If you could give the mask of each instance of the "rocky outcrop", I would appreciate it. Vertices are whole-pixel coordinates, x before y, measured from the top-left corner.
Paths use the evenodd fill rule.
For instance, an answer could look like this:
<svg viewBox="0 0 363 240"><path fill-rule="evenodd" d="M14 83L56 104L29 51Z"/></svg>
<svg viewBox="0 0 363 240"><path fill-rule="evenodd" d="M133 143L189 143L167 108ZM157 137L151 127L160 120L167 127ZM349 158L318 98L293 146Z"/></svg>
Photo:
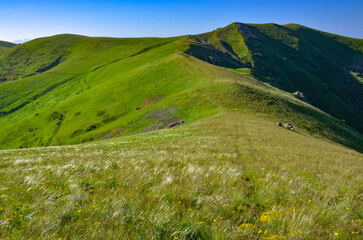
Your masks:
<svg viewBox="0 0 363 240"><path fill-rule="evenodd" d="M184 124L184 121L175 121L171 123L167 126L167 128L171 128Z"/></svg>
<svg viewBox="0 0 363 240"><path fill-rule="evenodd" d="M306 98L304 93L299 91L297 91L292 94L297 98L306 102L308 102Z"/></svg>
<svg viewBox="0 0 363 240"><path fill-rule="evenodd" d="M293 125L290 123L286 123L282 124L281 122L277 122L276 124L277 126L286 128L292 131L295 131Z"/></svg>

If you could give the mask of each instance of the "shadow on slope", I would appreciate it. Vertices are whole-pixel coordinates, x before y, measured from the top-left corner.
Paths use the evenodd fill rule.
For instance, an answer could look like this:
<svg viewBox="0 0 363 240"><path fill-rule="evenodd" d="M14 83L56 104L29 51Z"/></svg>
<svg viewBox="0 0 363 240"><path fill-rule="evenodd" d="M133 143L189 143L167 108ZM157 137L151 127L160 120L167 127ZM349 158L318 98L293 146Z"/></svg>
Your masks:
<svg viewBox="0 0 363 240"><path fill-rule="evenodd" d="M249 24L235 23L208 33L190 37L190 46L186 53L212 64L233 69L245 68L244 72L252 72L255 78L270 85L290 93L299 91L305 95L305 101L339 119L362 133L363 129L362 121L363 117L363 85L359 78L363 70L363 55L362 51L363 39L353 39L321 32L294 24L283 26L275 24Z"/></svg>

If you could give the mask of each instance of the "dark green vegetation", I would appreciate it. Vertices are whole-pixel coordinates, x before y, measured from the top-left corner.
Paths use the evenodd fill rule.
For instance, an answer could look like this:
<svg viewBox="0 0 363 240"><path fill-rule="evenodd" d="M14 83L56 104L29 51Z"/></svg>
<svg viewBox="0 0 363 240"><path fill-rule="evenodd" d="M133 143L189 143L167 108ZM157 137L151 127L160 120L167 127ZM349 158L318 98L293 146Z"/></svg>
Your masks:
<svg viewBox="0 0 363 240"><path fill-rule="evenodd" d="M363 69L363 39L355 39L329 34L295 24L282 25L270 24L251 24L247 25L236 23L225 28L193 37L198 48L190 50L192 54L201 59L208 59L214 49L214 60L219 65L231 68L237 68L245 66L252 66L254 77L275 87L288 92L294 92L299 91L304 93L307 102L341 120L345 120L346 123L362 133L363 129L363 84L357 79L356 74L362 75Z"/></svg>
<svg viewBox="0 0 363 240"><path fill-rule="evenodd" d="M0 54L4 51L16 45L17 44L9 43L11 42L0 41Z"/></svg>
<svg viewBox="0 0 363 240"><path fill-rule="evenodd" d="M298 25L252 24L235 23L202 35L167 38L120 39L62 35L37 39L0 52L0 149L11 149L0 151L0 222L0 237L19 239L147 239L335 239L362 239L363 211L361 203L363 152L363 41L321 32ZM276 126L276 121L293 123L295 132ZM27 149L15 149L79 143L82 145Z"/></svg>

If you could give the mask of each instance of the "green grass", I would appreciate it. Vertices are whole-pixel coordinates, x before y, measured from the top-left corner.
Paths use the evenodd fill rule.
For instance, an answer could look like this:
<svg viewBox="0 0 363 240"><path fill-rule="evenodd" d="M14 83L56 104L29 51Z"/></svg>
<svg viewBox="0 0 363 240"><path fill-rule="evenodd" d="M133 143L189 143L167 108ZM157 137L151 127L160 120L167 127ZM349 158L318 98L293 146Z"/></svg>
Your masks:
<svg viewBox="0 0 363 240"><path fill-rule="evenodd" d="M301 239L361 239L363 222L362 194L363 138L360 123L362 119L362 75L361 71L362 41L321 32L297 25L242 25L236 23L209 33L171 38L94 38L72 35L60 35L34 40L3 51L0 55L0 147L0 190L0 238L21 239ZM276 126L276 122L291 122L294 126L295 132ZM310 104L294 97L294 91L303 91ZM182 122L181 126L167 129L170 125Z"/></svg>
<svg viewBox="0 0 363 240"><path fill-rule="evenodd" d="M212 32L192 37L193 45L188 52L203 61L212 55L217 64L224 67L235 68L242 64L252 66L254 76L261 81L288 92L292 93L298 91L303 92L309 103L333 116L338 119L343 120L349 125L362 133L363 103L362 93L363 89L362 83L352 76L350 71L362 74L363 70L363 39L354 39L322 32L295 24L282 25L272 24L246 24L234 23L224 28L218 29ZM245 29L239 32L239 28Z"/></svg>
<svg viewBox="0 0 363 240"><path fill-rule="evenodd" d="M1 41L0 42L0 54L4 51L14 46L16 45L14 44L9 42Z"/></svg>
<svg viewBox="0 0 363 240"><path fill-rule="evenodd" d="M0 219L8 223L12 228L0 227L0 236L18 239L153 239L330 239L361 239L362 215L361 195L363 158L361 154L335 144L320 140L305 134L291 131L275 126L275 122L253 115L234 112L224 112L215 116L177 128L135 135L84 145L16 150L4 150L0 152L2 171L1 176Z"/></svg>
<svg viewBox="0 0 363 240"><path fill-rule="evenodd" d="M19 148L80 143L164 128L173 122L180 121L189 122L212 115L223 109L237 108L243 111L260 113L267 112L275 121L290 121L309 133L341 143L361 151L362 135L356 132L345 124L294 98L285 92L261 83L254 76L256 70L247 68L231 70L211 65L185 54L190 52L195 43L189 36L174 38L117 39L107 38L93 38L71 35L58 35L53 37L34 40L6 51L0 58L4 71L11 65L17 72L17 79L7 79L0 87L0 133L0 148ZM251 59L241 36L236 38L236 27L231 27L226 36L220 29L214 37L226 37L235 50L234 64L239 59Z"/></svg>

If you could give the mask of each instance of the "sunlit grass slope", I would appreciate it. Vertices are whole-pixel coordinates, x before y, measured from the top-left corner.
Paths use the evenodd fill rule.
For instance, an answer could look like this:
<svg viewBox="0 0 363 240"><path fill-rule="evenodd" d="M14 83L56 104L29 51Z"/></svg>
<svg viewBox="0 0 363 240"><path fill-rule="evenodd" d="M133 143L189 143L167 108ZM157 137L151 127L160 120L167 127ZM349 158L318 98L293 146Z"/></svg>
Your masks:
<svg viewBox="0 0 363 240"><path fill-rule="evenodd" d="M196 88L201 79L194 73L184 72L180 65L184 64L182 58L176 53L182 51L185 46L178 42L181 38L161 39L120 39L84 38L74 37L70 40L79 39L72 46L72 51L65 56L63 62L43 73L35 71L33 76L5 82L1 86L2 99L1 103L2 123L2 132L7 133L1 135L2 148L39 146L81 142L111 137L121 133L136 132L143 131L147 127L155 130L173 121L183 120L187 121L211 114L214 109L203 103L204 99L197 99ZM58 59L60 55L56 54L46 64L34 63L33 65L42 68L52 63L54 58ZM57 40L60 36L52 37ZM14 53L19 50L15 48Z"/></svg>
<svg viewBox="0 0 363 240"><path fill-rule="evenodd" d="M186 54L196 47L195 42L190 36L160 39L156 38L134 39L92 38L72 35L60 35L34 40L6 51L0 58L5 80L0 86L0 149L70 144L106 139L117 136L162 129L174 124L182 122L188 123L215 114L224 109L233 109L246 112L256 112L276 121L291 121L297 130L335 141L362 152L362 135L342 122L292 96L287 92L280 90L258 80L246 64L233 69L220 67L205 62ZM251 58L245 46L241 46L239 54L247 59Z"/></svg>
<svg viewBox="0 0 363 240"><path fill-rule="evenodd" d="M274 122L249 113L231 112L222 112L217 115L176 128L128 136L84 145L0 151L1 164L0 215L0 236L15 239L309 239L362 239L363 210L361 202L363 180L362 175L363 155L337 144L317 139L305 134L290 131L276 126Z"/></svg>

